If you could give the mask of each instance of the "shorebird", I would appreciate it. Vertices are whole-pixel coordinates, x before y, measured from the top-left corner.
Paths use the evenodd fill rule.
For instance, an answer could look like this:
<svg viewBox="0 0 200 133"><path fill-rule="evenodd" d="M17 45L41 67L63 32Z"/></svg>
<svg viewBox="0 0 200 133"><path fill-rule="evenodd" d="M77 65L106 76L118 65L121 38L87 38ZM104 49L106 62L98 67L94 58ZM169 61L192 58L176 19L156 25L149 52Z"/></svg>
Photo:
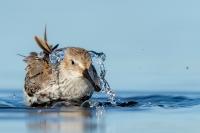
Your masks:
<svg viewBox="0 0 200 133"><path fill-rule="evenodd" d="M62 101L75 102L80 104L91 97L94 91L98 92L101 90L99 78L95 68L92 64L92 60L88 50L82 48L76 47L72 47L58 48L58 44L54 46L50 45L47 40L47 36L46 27L45 28L44 38L39 37L35 35L35 40L36 42L42 50L40 53L32 52L23 59L27 64L26 68L26 72L24 88L25 100L27 105L32 106L48 105L54 102L58 101Z"/></svg>

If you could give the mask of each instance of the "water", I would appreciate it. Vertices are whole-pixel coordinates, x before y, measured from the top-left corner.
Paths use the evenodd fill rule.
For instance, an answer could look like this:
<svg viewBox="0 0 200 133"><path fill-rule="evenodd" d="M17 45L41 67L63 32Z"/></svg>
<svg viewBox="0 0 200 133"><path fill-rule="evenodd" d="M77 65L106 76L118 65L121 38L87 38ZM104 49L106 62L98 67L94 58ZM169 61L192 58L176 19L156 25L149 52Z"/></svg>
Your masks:
<svg viewBox="0 0 200 133"><path fill-rule="evenodd" d="M8 133L20 131L21 133L32 132L36 133L51 132L66 133L64 132L83 133L112 133L130 132L153 133L167 132L182 133L186 133L190 132L195 133L199 133L200 129L199 127L200 117L200 93L188 92L116 92L117 96L116 98L120 99L120 103L116 103L116 105L109 104L106 95L101 95L95 96L90 100L97 101L103 106L89 107L81 107L60 105L59 107L50 108L33 108L25 106L24 104L22 91L18 90L0 89L0 131Z"/></svg>
<svg viewBox="0 0 200 133"><path fill-rule="evenodd" d="M116 97L115 99L116 94L114 92L111 88L109 84L105 78L106 78L106 70L105 65L104 63L106 59L106 55L102 52L99 53L94 51L89 51L90 54L92 59L92 63L95 68L97 72L97 74L99 78L100 82L100 87L101 85L102 90L101 92L105 93L108 97L109 102L113 103L111 104L116 104Z"/></svg>

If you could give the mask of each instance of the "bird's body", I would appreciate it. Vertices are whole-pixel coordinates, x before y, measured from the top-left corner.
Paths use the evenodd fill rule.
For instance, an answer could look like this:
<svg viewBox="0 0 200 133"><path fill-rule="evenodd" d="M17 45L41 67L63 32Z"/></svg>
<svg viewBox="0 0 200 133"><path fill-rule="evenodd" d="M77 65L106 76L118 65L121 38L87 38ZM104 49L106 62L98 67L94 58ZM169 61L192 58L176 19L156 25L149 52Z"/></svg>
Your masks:
<svg viewBox="0 0 200 133"><path fill-rule="evenodd" d="M99 78L97 74L95 69L92 64L90 55L88 51L82 48L73 47L69 47L60 49L53 48L49 46L46 39L42 39L38 37L35 37L36 41L43 50L40 54L33 52L23 60L27 63L26 71L27 71L25 79L24 91L25 95L26 103L31 106L38 105L50 104L54 101L71 101L75 102L80 103L90 98L94 91L100 91L101 89L99 83Z"/></svg>

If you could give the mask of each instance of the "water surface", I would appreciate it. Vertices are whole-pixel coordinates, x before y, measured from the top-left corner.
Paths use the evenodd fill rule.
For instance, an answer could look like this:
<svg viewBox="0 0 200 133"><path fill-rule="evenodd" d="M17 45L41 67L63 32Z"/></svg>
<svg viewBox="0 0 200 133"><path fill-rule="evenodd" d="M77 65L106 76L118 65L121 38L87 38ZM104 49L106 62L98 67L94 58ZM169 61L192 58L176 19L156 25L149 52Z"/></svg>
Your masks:
<svg viewBox="0 0 200 133"><path fill-rule="evenodd" d="M171 132L178 133L199 133L200 129L199 125L200 119L200 93L194 92L121 92L117 92L117 104L113 105L108 102L108 98L103 95L95 95L90 101L98 103L92 107L84 107L70 106L58 105L60 106L41 108L43 107L35 108L28 107L24 104L23 97L23 93L19 90L4 89L0 91L0 131L8 133L15 132L19 132L24 133L29 132L40 133L53 132L64 133L68 132L79 133L112 133L130 132L135 133L167 133Z"/></svg>

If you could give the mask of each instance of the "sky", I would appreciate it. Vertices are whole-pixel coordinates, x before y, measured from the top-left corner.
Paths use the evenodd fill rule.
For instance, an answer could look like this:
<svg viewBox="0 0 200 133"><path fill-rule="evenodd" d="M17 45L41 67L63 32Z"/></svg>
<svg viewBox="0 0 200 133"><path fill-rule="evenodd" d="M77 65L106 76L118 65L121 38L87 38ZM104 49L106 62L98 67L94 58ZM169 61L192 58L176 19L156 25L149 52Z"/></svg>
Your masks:
<svg viewBox="0 0 200 133"><path fill-rule="evenodd" d="M200 91L200 38L200 1L196 0L138 0L72 0L59 0L55 1L45 0L19 0L15 1L11 0L1 1L0 3L0 38L1 42L0 63L0 88L5 89L23 89L25 70L25 64L22 57L16 55L18 54L27 55L32 51L40 51L33 38L36 35L43 36L44 26L46 23L48 30L48 40L53 44L59 43L61 47L74 46L105 53L107 56L106 64L107 72L107 79L114 90L143 91L149 90L162 91L174 90L183 91Z"/></svg>

